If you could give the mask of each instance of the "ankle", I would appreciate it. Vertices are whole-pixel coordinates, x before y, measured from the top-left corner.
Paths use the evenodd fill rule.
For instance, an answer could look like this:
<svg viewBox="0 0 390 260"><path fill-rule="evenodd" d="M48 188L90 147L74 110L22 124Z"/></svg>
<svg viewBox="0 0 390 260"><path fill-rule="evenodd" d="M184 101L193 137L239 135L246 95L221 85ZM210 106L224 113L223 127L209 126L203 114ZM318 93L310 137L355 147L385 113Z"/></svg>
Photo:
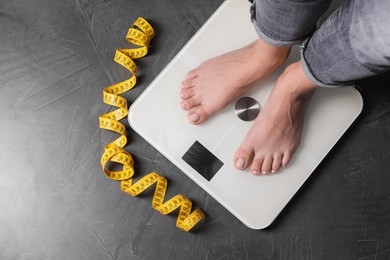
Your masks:
<svg viewBox="0 0 390 260"><path fill-rule="evenodd" d="M317 87L315 83L308 78L305 73L302 66L301 61L298 61L287 66L287 67L281 76L288 84L290 88L290 90L298 96L303 96L310 95L315 91Z"/></svg>
<svg viewBox="0 0 390 260"><path fill-rule="evenodd" d="M269 44L264 41L260 39L257 39L253 44L254 49L255 47L255 53L258 55L258 59L262 62L267 61L271 65L275 66L279 66L284 63L284 62L287 58L290 52L291 48L291 46L276 46Z"/></svg>

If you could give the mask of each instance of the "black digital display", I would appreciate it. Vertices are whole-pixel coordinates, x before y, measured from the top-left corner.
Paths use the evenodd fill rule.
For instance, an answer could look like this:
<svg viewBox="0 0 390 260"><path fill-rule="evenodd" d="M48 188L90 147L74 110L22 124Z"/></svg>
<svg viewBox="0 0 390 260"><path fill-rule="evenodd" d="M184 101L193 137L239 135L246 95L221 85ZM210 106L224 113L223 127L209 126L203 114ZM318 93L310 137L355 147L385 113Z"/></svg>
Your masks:
<svg viewBox="0 0 390 260"><path fill-rule="evenodd" d="M188 150L183 156L182 159L200 174L207 180L210 181L218 171L223 165L223 162L221 161L212 153L200 143L197 140Z"/></svg>

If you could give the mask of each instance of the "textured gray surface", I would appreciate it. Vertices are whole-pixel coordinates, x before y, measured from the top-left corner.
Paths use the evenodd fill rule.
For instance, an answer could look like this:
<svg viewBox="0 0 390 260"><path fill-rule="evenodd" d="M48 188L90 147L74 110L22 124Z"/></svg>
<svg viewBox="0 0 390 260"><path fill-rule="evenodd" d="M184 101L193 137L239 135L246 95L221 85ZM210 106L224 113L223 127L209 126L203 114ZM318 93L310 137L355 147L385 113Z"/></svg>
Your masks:
<svg viewBox="0 0 390 260"><path fill-rule="evenodd" d="M98 116L109 109L102 101L102 89L129 76L128 72L112 61L115 49L128 46L124 38L128 28L139 15L147 18L155 27L157 36L152 43L151 54L137 62L140 76L137 87L124 95L131 103L158 74L222 2L209 0L119 0L115 1L69 0L41 0L29 1L1 0L0 5L0 159L0 259L366 259L390 259L390 105L390 74L361 82L365 106L363 114L337 145L272 226L262 231L250 230L133 132L129 132L130 141L126 149L134 155L137 175L143 175L151 171L158 171L169 179L168 197L183 192L208 214L194 233L185 233L175 227L175 215L163 216L151 208L151 192L135 199L120 191L119 183L108 179L103 174L99 164L104 145L113 140L117 135L98 129Z"/></svg>

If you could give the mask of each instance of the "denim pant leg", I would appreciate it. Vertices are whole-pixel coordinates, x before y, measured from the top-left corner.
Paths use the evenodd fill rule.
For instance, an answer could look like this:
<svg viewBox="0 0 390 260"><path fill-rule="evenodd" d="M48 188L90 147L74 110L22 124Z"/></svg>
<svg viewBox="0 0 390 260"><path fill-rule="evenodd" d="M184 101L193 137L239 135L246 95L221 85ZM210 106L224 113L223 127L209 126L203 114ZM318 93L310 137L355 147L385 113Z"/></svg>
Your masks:
<svg viewBox="0 0 390 260"><path fill-rule="evenodd" d="M307 76L320 86L327 87L337 87L354 84L357 80L382 73L390 70L390 0L377 0L373 1L359 0L347 1L334 12L302 46L302 63Z"/></svg>
<svg viewBox="0 0 390 260"><path fill-rule="evenodd" d="M301 42L310 35L312 34L316 27L317 21L330 5L331 0L255 0L251 9L252 20L259 37L268 43L277 46L290 46Z"/></svg>

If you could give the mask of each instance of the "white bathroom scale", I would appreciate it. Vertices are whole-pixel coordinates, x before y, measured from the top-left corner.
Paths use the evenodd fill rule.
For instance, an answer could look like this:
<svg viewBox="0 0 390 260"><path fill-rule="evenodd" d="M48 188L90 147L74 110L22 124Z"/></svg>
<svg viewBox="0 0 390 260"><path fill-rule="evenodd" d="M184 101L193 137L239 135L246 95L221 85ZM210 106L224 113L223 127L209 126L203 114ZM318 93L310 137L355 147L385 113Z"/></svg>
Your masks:
<svg viewBox="0 0 390 260"><path fill-rule="evenodd" d="M215 115L202 125L192 125L187 121L186 112L181 109L179 94L180 86L187 72L196 67L202 62L210 58L244 46L258 38L250 19L249 11L250 3L244 0L227 0L221 6L131 106L128 117L131 127L160 152L247 226L253 229L262 229L270 225L335 144L360 113L363 106L361 95L355 88L327 89L320 88L315 94L308 109L300 147L287 167L274 174L263 176L254 176L248 171L238 171L233 164L233 156L254 121L243 121L239 116L253 114L253 107L257 107L260 112L277 78L286 67L282 67L269 78L263 81L222 111ZM287 63L299 60L299 52L297 48L292 51Z"/></svg>

